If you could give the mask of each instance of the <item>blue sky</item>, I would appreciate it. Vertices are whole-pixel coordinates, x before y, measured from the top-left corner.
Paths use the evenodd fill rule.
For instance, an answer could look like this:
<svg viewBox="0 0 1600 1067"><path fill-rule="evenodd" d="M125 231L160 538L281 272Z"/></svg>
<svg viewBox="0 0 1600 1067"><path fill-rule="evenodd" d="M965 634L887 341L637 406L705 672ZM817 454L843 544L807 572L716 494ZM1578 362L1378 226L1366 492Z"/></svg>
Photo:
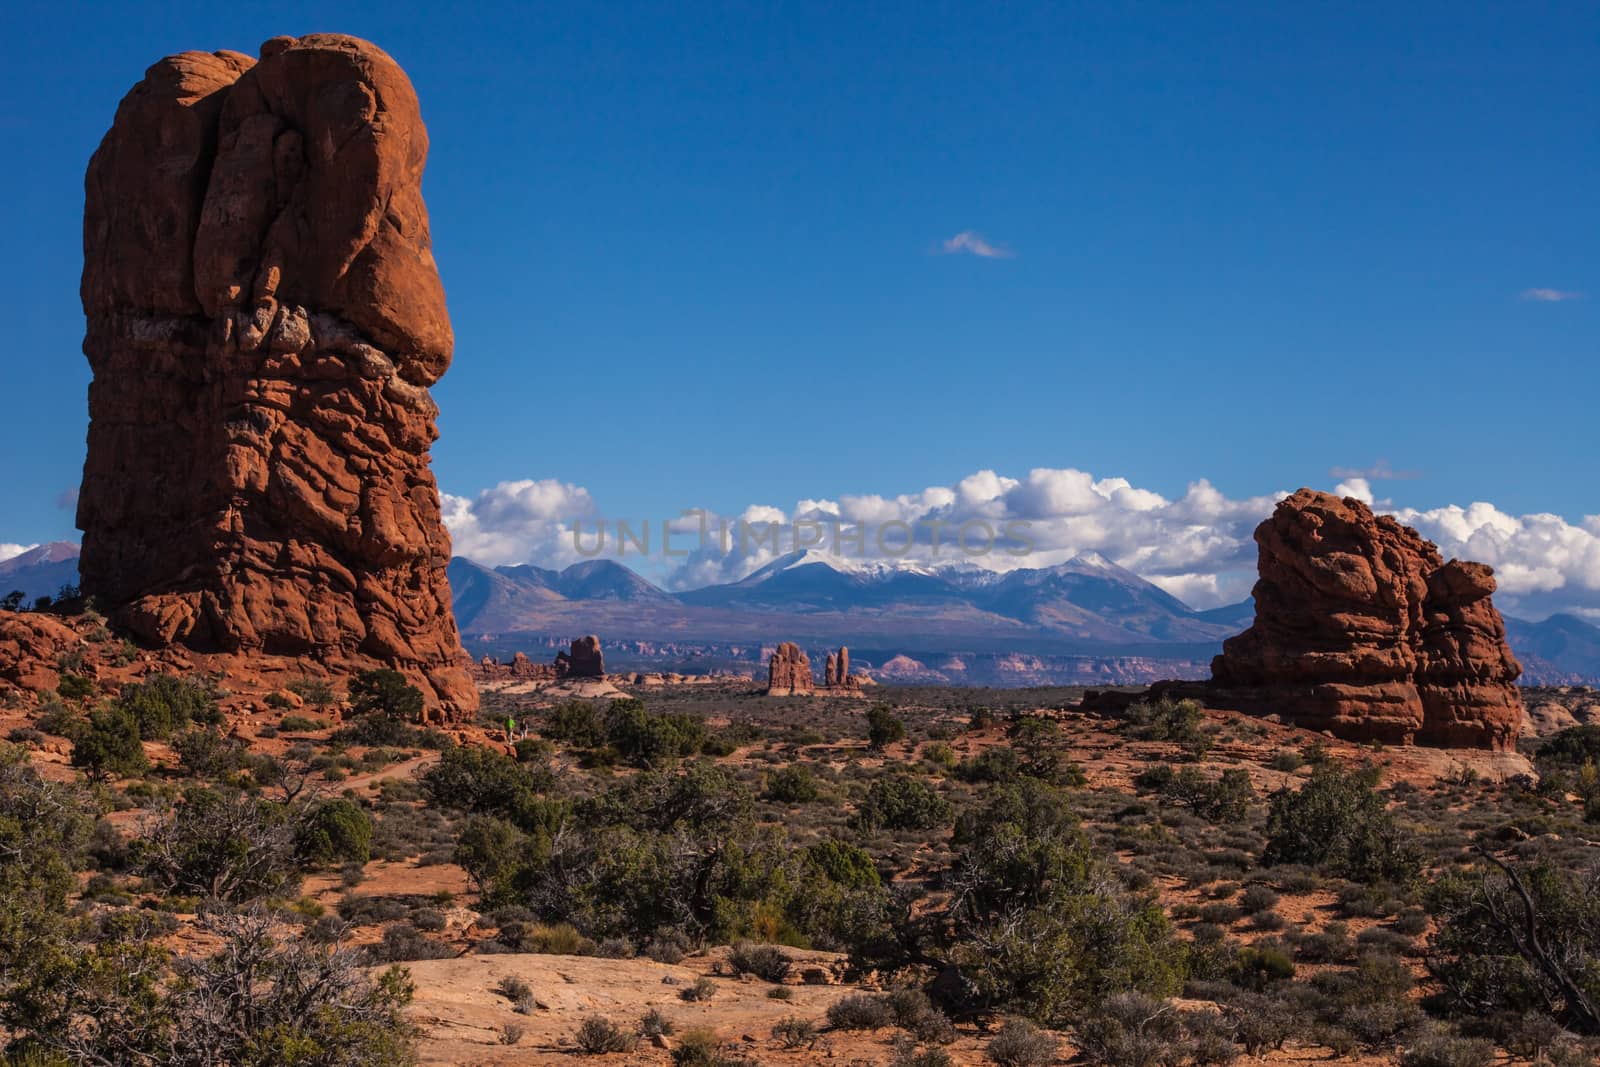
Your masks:
<svg viewBox="0 0 1600 1067"><path fill-rule="evenodd" d="M11 163L0 172L10 251L0 259L9 406L0 433L7 488L0 542L76 537L60 498L81 473L87 376L78 293L83 169L123 94L160 55L191 48L252 51L272 34L336 30L371 38L397 58L416 84L433 145L424 190L457 338L455 365L434 392L443 412L434 466L444 491L467 498L502 481L552 479L584 487L605 513L650 516L864 494L916 493L989 468L1021 480L1034 468L1086 470L1179 500L1198 479L1241 501L1306 484L1333 489L1332 467L1369 468L1380 459L1417 477L1373 484L1378 496L1418 510L1488 501L1508 515L1551 512L1576 525L1595 512L1593 421L1600 294L1595 175L1600 172L1600 9L1592 4L1232 5L1229 4L520 5L458 13L433 5L11 5L0 19L10 46L0 98ZM979 233L1007 256L941 252L961 232Z"/></svg>

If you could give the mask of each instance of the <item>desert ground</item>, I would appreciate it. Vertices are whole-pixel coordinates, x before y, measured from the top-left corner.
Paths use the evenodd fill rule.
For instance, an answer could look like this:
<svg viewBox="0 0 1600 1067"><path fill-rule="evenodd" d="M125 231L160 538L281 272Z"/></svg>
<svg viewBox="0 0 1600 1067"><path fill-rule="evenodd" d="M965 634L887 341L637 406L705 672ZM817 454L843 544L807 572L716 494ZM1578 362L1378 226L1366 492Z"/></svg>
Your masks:
<svg viewBox="0 0 1600 1067"><path fill-rule="evenodd" d="M403 966L413 990L405 1007L422 1064L703 1063L979 1064L1260 1062L1382 1064L1583 1063L1593 1052L1534 1011L1475 1016L1450 997L1441 884L1483 876L1483 843L1510 862L1589 870L1600 856L1600 838L1585 819L1586 771L1531 732L1516 753L1356 744L1234 712L1146 702L1118 714L1081 708L1081 689L993 690L877 686L867 698L767 697L749 680L485 684L478 720L441 730L406 724L341 688L269 671L248 692L211 688L216 715L141 745L144 766L99 774L83 758L84 715L164 676L137 658L80 685L68 664L59 696L0 709L0 730L45 781L80 789L89 772L110 856L78 872L73 910L160 916L160 943L177 955L203 955L219 945L194 884L141 860L138 841L174 824L196 788L304 809L344 800L360 812L370 837L310 855L300 849L244 897L269 911L281 935L337 943L373 975ZM1054 957L982 924L1031 923L1027 914L958 913L958 897L1016 892L1027 865L988 885L973 864L1050 863L1057 845L1084 866L1082 886L1046 907L1103 906L1157 925L1134 937L1113 923L1082 942L1047 921L1033 937L1062 939ZM1366 768L1381 827L1369 828L1406 860L1285 855L1278 802L1324 774L1349 784ZM1591 691L1568 688L1526 694L1558 737L1582 737ZM804 866L819 846L857 866L860 895ZM1030 1014L1044 1024L1013 1052L997 1045L1010 1019ZM1008 797L1027 806L989 838L985 818ZM1061 825L1029 826L1059 803ZM717 881L706 908L685 899ZM1130 971L1116 954L1149 955ZM185 684L203 691L203 662Z"/></svg>

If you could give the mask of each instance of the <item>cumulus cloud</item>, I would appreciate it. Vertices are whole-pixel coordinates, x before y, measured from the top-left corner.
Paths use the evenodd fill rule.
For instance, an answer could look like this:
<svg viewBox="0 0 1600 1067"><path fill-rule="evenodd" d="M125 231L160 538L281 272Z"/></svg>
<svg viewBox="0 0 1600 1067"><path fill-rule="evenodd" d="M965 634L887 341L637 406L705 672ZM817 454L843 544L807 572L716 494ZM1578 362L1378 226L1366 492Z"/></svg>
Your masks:
<svg viewBox="0 0 1600 1067"><path fill-rule="evenodd" d="M1489 563L1495 569L1498 586L1496 604L1513 615L1537 619L1562 610L1590 614L1600 611L1600 516L1589 516L1575 526L1556 514L1541 513L1513 516L1486 502L1476 502L1464 507L1454 505L1427 510L1393 509L1394 516L1436 542L1445 556Z"/></svg>
<svg viewBox="0 0 1600 1067"><path fill-rule="evenodd" d="M585 488L551 479L526 480L504 481L472 498L441 494L443 519L452 536L454 553L490 565L530 562L545 566L566 566L583 558L574 548L572 525L597 514L595 503Z"/></svg>
<svg viewBox="0 0 1600 1067"><path fill-rule="evenodd" d="M1334 490L1335 494L1342 497L1349 497L1357 499L1370 506L1374 504L1375 497L1367 478L1355 477L1339 483Z"/></svg>
<svg viewBox="0 0 1600 1067"><path fill-rule="evenodd" d="M968 254L984 258L1011 258L1014 254L1009 250L992 243L976 232L968 230L958 233L942 242L940 249L945 254Z"/></svg>
<svg viewBox="0 0 1600 1067"><path fill-rule="evenodd" d="M651 526L650 552L641 552L637 541L619 548L616 518L606 519L586 489L553 479L504 482L471 498L445 495L444 513L458 553L491 564L528 562L556 568L596 556L617 559L677 590L736 581L794 550L813 551L838 568L965 566L997 571L1053 565L1094 553L1132 571L1198 609L1234 603L1247 596L1256 576L1253 529L1287 492L1232 498L1203 478L1172 499L1118 477L1101 478L1074 468L1035 468L1018 477L985 468L950 484L897 495L860 494L801 499L788 508L766 502L735 512L694 511L667 519L631 519L633 532ZM1600 617L1600 514L1575 524L1553 514L1512 515L1486 502L1417 511L1376 498L1370 480L1350 475L1333 488L1413 525L1450 557L1483 561L1496 568L1500 589L1496 602L1510 614L1536 619L1561 610Z"/></svg>
<svg viewBox="0 0 1600 1067"><path fill-rule="evenodd" d="M1521 300L1528 302L1549 303L1556 303L1582 299L1584 294L1578 291L1564 290L1552 288L1529 288L1522 291L1519 295Z"/></svg>
<svg viewBox="0 0 1600 1067"><path fill-rule="evenodd" d="M950 484L897 495L861 494L803 499L790 508L758 503L735 513L695 512L667 520L653 520L654 551L646 557L635 544L619 546L615 520L606 520L586 489L554 480L504 482L473 497L444 495L444 515L458 553L492 565L522 562L557 568L593 556L617 558L677 589L736 581L792 551L815 551L843 569L886 565L933 567L962 565L996 571L1049 566L1093 552L1133 570L1199 607L1241 600L1253 580L1251 530L1284 493L1233 500L1202 479L1175 500L1132 484L1126 478L1099 478L1078 469L1035 468L1019 478L984 469ZM675 555L665 555L661 525L669 527ZM641 516L630 523L635 530L647 525Z"/></svg>
<svg viewBox="0 0 1600 1067"><path fill-rule="evenodd" d="M0 543L0 563L11 559L35 548L37 544Z"/></svg>

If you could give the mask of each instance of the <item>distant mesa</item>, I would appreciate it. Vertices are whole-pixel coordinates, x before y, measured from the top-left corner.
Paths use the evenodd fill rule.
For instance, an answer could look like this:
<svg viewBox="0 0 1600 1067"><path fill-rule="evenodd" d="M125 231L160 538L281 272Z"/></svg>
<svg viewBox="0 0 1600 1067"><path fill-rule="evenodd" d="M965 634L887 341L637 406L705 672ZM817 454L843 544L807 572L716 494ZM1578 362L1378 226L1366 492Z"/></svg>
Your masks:
<svg viewBox="0 0 1600 1067"><path fill-rule="evenodd" d="M517 651L508 664L486 655L473 665L474 676L481 681L511 680L516 681L554 681L556 677L555 664L534 664L525 653Z"/></svg>
<svg viewBox="0 0 1600 1067"><path fill-rule="evenodd" d="M1228 640L1214 661L1209 685L1158 685L1157 692L1197 696L1214 706L1275 715L1290 724L1352 740L1511 750L1526 714L1515 684L1521 668L1507 646L1505 624L1491 602L1496 585L1488 565L1442 559L1435 545L1389 516L1376 516L1359 500L1303 489L1284 500L1254 533L1259 549L1254 625Z"/></svg>
<svg viewBox="0 0 1600 1067"><path fill-rule="evenodd" d="M158 61L126 96L87 170L81 295L88 326L83 346L92 370L87 456L78 507L82 588L147 645L236 654L289 656L338 669L393 665L423 690L434 716L468 718L479 699L463 665L446 572L451 553L429 457L438 410L428 391L451 364L453 337L420 189L428 142L414 90L401 68L375 45L349 36L317 34L268 40L256 60L237 52L186 52Z"/></svg>
<svg viewBox="0 0 1600 1067"><path fill-rule="evenodd" d="M605 674L604 660L599 638L593 634L572 640L569 651L557 653L555 662L557 679L576 678L603 678Z"/></svg>
<svg viewBox="0 0 1600 1067"><path fill-rule="evenodd" d="M825 662L824 681L820 690L816 685L809 658L795 642L784 642L775 649L769 661L769 679L766 696L816 695L841 696L858 696L862 693L863 677L851 673L848 647L841 647L835 652L828 653Z"/></svg>
<svg viewBox="0 0 1600 1067"><path fill-rule="evenodd" d="M553 662L548 664L534 664L525 653L518 650L507 664L486 655L473 665L473 673L481 681L548 682L584 679L603 679L605 675L604 659L599 638L593 634L571 640L568 650L558 652Z"/></svg>

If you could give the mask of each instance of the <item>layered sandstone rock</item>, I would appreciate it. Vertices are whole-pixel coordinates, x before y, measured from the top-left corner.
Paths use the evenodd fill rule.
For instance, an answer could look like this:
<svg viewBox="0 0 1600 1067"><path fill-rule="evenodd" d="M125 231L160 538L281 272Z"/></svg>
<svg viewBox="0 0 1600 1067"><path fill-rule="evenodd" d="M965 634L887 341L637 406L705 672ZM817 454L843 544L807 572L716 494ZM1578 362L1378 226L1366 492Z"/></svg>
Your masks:
<svg viewBox="0 0 1600 1067"><path fill-rule="evenodd" d="M804 695L814 692L815 683L808 657L794 642L785 642L777 646L769 661L769 680L767 695L776 696Z"/></svg>
<svg viewBox="0 0 1600 1067"><path fill-rule="evenodd" d="M847 647L841 646L836 653L829 653L826 660L824 676L824 685L827 690L834 691L859 692L861 688L861 678L850 672L849 652Z"/></svg>
<svg viewBox="0 0 1600 1067"><path fill-rule="evenodd" d="M1435 545L1388 516L1375 516L1361 501L1303 489L1280 503L1273 516L1257 527L1259 579L1254 589L1256 619L1250 630L1227 640L1212 665L1214 702L1278 714L1287 722L1351 739L1505 749L1513 745L1524 715L1514 682L1521 670L1506 644L1504 624L1490 599L1495 587L1491 569L1479 563L1444 562Z"/></svg>
<svg viewBox="0 0 1600 1067"><path fill-rule="evenodd" d="M236 52L184 53L157 62L125 99L87 170L82 299L89 326L83 346L93 371L87 457L79 505L82 587L148 645L302 657L338 670L382 663L402 669L446 717L464 716L478 703L462 659L445 572L451 551L428 458L438 412L427 390L447 369L454 344L419 187L428 144L413 88L397 64L374 45L350 37L327 34L268 40L258 62Z"/></svg>
<svg viewBox="0 0 1600 1067"><path fill-rule="evenodd" d="M560 679L573 678L603 678L605 674L604 661L599 639L595 634L572 640L569 652L558 652L555 662L556 677Z"/></svg>

